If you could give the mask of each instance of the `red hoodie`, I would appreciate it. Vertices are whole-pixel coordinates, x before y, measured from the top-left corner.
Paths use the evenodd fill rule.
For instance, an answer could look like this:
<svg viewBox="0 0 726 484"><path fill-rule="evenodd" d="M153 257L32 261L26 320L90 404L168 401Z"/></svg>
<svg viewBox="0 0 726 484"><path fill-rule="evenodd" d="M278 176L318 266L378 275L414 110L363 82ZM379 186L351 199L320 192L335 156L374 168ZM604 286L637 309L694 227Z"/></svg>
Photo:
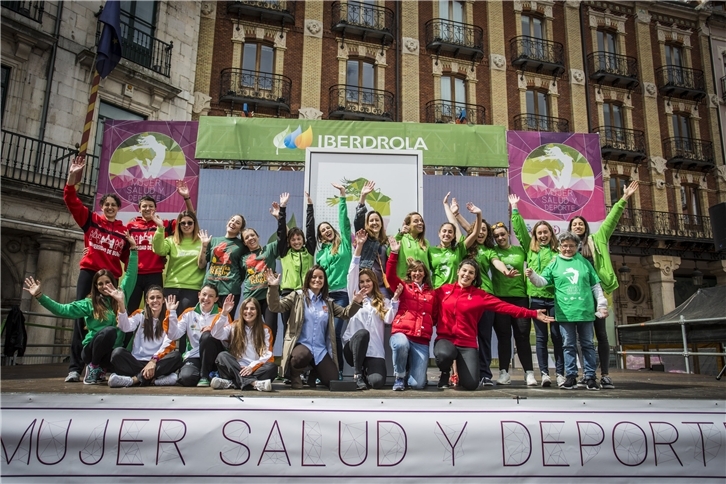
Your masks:
<svg viewBox="0 0 726 484"><path fill-rule="evenodd" d="M456 346L474 348L478 348L477 332L478 322L484 312L488 310L509 315L518 318L537 318L537 311L519 307L503 301L478 288L471 286L463 288L457 283L446 284L435 290L439 318L437 326L437 340L442 339L448 340Z"/></svg>
<svg viewBox="0 0 726 484"><path fill-rule="evenodd" d="M122 274L121 261L125 266L128 262L129 252L128 242L125 237L126 227L121 220L109 221L103 216L90 211L81 201L78 197L74 186L66 185L64 189L64 201L74 219L84 233L84 245L88 250L85 256L80 260L80 268L95 271L107 269L118 279Z"/></svg>
<svg viewBox="0 0 726 484"><path fill-rule="evenodd" d="M162 273L164 269L166 258L153 253L152 240L156 230L156 224L153 220L147 221L140 216L129 221L127 227L131 235L135 240L138 248L138 275L149 274ZM163 220L165 237L172 235L177 220Z"/></svg>

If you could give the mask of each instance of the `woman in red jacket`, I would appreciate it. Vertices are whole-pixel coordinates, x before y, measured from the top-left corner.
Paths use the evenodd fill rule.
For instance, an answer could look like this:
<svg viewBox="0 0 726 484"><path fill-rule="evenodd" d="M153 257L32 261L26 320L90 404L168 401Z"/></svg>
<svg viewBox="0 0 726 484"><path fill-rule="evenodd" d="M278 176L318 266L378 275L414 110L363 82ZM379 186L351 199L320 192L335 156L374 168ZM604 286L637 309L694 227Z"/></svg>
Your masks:
<svg viewBox="0 0 726 484"><path fill-rule="evenodd" d="M429 346L435 320L435 295L431 285L430 274L423 261L416 260L408 261L405 281L401 280L397 274L398 256L400 244L394 237L389 237L391 252L386 265L386 277L391 287L398 287L399 284L403 285L403 291L400 296L398 312L392 324L390 343L395 377L393 391L404 391L407 363L409 367L408 386L417 389L423 389L427 382L426 372L429 358Z"/></svg>
<svg viewBox="0 0 726 484"><path fill-rule="evenodd" d="M436 290L436 313L438 314L437 335L434 352L437 365L442 372L438 388L448 388L452 363L456 360L460 386L467 390L476 390L480 382L477 332L478 322L483 313L488 310L509 315L518 318L534 318L544 322L550 322L555 319L548 316L544 310L531 310L507 303L480 289L481 279L479 264L473 259L465 259L459 266L457 274L458 278L456 283L443 285Z"/></svg>

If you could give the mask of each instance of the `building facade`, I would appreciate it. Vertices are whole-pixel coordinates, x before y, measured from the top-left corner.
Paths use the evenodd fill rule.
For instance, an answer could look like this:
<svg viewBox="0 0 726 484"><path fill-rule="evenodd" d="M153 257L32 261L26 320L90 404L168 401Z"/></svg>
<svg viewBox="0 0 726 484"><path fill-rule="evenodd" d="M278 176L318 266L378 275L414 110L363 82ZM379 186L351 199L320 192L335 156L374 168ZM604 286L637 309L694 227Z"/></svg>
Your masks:
<svg viewBox="0 0 726 484"><path fill-rule="evenodd" d="M43 281L43 291L55 300L70 301L74 299L79 263L83 249L83 235L66 209L61 197L68 166L77 153L85 121L97 41L101 27L97 19L102 2L2 1L2 308L18 304L25 311L39 311L39 305L22 290L22 280L31 275ZM194 92L200 2L125 2L121 3L121 30L123 58L117 68L99 85L99 104L93 122L85 176L77 191L88 206L94 203L103 124L108 119L191 120L194 103ZM35 344L62 344L70 341L70 331L30 326L28 340ZM61 323L52 318L33 318L34 323L71 327L69 321ZM54 353L50 347L31 347L25 355ZM30 362L42 362L50 359L33 358Z"/></svg>

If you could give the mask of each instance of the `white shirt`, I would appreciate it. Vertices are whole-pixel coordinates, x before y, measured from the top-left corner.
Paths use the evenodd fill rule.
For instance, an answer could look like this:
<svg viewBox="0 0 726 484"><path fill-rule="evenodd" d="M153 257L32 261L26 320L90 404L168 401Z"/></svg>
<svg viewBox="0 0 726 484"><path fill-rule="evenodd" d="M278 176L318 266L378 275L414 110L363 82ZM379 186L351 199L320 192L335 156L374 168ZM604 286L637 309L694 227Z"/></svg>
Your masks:
<svg viewBox="0 0 726 484"><path fill-rule="evenodd" d="M192 348L183 355L184 359L199 357L199 342L201 335L201 330L206 327L211 325L214 319L218 314L216 304L210 313L203 313L199 304L194 308L189 308L182 313L180 317L177 317L176 310L170 310L167 317L168 325L168 335L170 339L175 340L179 338L186 333L188 338L188 345Z"/></svg>
<svg viewBox="0 0 726 484"><path fill-rule="evenodd" d="M238 359L241 369L249 366L256 367L265 363L271 359L273 355L271 331L268 326L264 325L264 344L265 350L262 355L258 354L255 348L252 332L252 328L243 323L240 323L246 332L246 341L247 343L242 355ZM239 326L230 322L227 316L220 314L219 318L211 330L212 336L228 343L233 333Z"/></svg>
<svg viewBox="0 0 726 484"><path fill-rule="evenodd" d="M161 358L174 349L174 344L165 331L159 339L146 339L144 336L143 326L144 316L143 311L139 309L130 316L125 312L119 312L117 315L118 328L122 331L126 333L136 330L134 337L132 349L132 354L137 360L144 361L149 361L155 355ZM158 318L153 318L153 329L156 330L158 324L163 324Z"/></svg>

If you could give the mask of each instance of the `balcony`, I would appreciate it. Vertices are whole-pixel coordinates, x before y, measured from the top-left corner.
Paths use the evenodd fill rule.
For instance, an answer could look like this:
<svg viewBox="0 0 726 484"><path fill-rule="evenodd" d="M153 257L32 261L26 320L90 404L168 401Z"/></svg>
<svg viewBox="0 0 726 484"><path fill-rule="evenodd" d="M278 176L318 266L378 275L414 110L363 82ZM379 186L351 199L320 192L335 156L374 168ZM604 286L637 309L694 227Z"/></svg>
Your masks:
<svg viewBox="0 0 726 484"><path fill-rule="evenodd" d="M626 208L623 213L614 231L615 235L654 240L667 240L677 242L692 242L713 245L713 236L709 217L695 215L634 209Z"/></svg>
<svg viewBox="0 0 726 484"><path fill-rule="evenodd" d="M230 102L241 105L245 103L253 104L253 111L257 110L255 105L277 108L278 113L282 110L290 111L292 80L286 76L236 68L228 68L222 70L220 78L220 102Z"/></svg>
<svg viewBox="0 0 726 484"><path fill-rule="evenodd" d="M65 186L70 162L78 154L77 150L41 141L8 131L2 130L1 172L3 189L13 188L35 194L50 190L62 191ZM87 155L87 168L84 172L82 181L78 188L78 194L90 200L95 196L99 163L97 156Z"/></svg>
<svg viewBox="0 0 726 484"><path fill-rule="evenodd" d="M486 124L485 107L478 105L441 100L433 100L426 103L426 123L443 123L470 124L481 125Z"/></svg>
<svg viewBox="0 0 726 484"><path fill-rule="evenodd" d="M469 58L473 61L477 61L484 57L483 28L468 24L438 18L427 21L425 25L426 39L426 48L435 51L437 55L442 54L456 57L460 56Z"/></svg>
<svg viewBox="0 0 726 484"><path fill-rule="evenodd" d="M329 119L380 121L392 121L396 120L394 94L388 91L347 85L333 85L329 91Z"/></svg>
<svg viewBox="0 0 726 484"><path fill-rule="evenodd" d="M587 57L589 74L589 78L598 84L603 85L609 85L615 87L623 87L629 90L637 88L639 84L638 77L638 63L636 58L600 51L589 54Z"/></svg>
<svg viewBox="0 0 726 484"><path fill-rule="evenodd" d="M561 118L551 117L532 114L520 114L513 117L513 129L520 131L564 132L570 132L568 120Z"/></svg>
<svg viewBox="0 0 726 484"><path fill-rule="evenodd" d="M279 22L283 25L295 23L295 0L242 0L238 1L229 2L227 6L227 14L236 16L245 15L255 17L260 20L267 20Z"/></svg>
<svg viewBox="0 0 726 484"><path fill-rule="evenodd" d="M42 23L42 17L44 10L44 1L2 1L1 6L7 8L19 14L37 22Z"/></svg>
<svg viewBox="0 0 726 484"><path fill-rule="evenodd" d="M564 59L564 48L561 43L549 41L528 36L521 36L513 38L510 42L510 49L511 63L515 68L559 77L565 72Z"/></svg>
<svg viewBox="0 0 726 484"><path fill-rule="evenodd" d="M646 150L645 136L643 131L630 129L604 126L592 129L594 133L599 133L600 137L601 153L604 159L616 161L626 161L633 162L637 164L646 159L647 155Z"/></svg>
<svg viewBox="0 0 726 484"><path fill-rule="evenodd" d="M705 172L711 170L715 165L713 143L706 140L678 137L663 139L663 146L664 156L669 166L678 169L696 170Z"/></svg>
<svg viewBox="0 0 726 484"><path fill-rule="evenodd" d="M721 88L722 92L722 99L725 103L726 101L726 76L725 76L720 79Z"/></svg>
<svg viewBox="0 0 726 484"><path fill-rule="evenodd" d="M704 74L701 70L669 65L656 69L655 73L656 77L656 84L659 91L664 97L674 97L699 101L706 97L706 92Z"/></svg>
<svg viewBox="0 0 726 484"><path fill-rule="evenodd" d="M344 36L350 34L363 36L363 41L377 40L386 45L392 44L394 36L394 13L390 8L355 2L332 2L332 22L331 31L339 32Z"/></svg>
<svg viewBox="0 0 726 484"><path fill-rule="evenodd" d="M132 27L126 23L120 22L121 31L122 57L134 63L150 69L166 77L170 77L171 57L173 46L173 42L169 43L164 42L141 30ZM102 28L102 23L98 21L96 35L96 46L98 46Z"/></svg>

